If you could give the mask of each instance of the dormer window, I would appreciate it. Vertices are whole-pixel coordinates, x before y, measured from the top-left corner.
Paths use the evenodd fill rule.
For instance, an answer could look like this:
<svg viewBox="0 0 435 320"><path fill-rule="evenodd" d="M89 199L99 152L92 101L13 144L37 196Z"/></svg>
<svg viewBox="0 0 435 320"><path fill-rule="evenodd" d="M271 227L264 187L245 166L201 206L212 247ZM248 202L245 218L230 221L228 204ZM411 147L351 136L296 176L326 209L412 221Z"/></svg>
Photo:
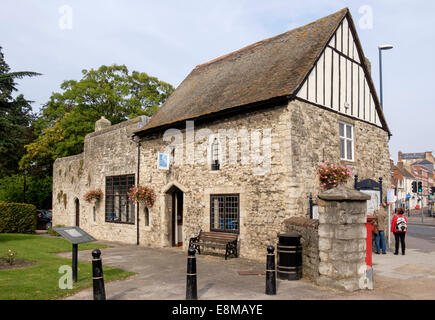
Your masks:
<svg viewBox="0 0 435 320"><path fill-rule="evenodd" d="M212 171L216 171L220 170L219 157L219 143L216 137L213 142L211 147L212 157L212 162L211 169Z"/></svg>

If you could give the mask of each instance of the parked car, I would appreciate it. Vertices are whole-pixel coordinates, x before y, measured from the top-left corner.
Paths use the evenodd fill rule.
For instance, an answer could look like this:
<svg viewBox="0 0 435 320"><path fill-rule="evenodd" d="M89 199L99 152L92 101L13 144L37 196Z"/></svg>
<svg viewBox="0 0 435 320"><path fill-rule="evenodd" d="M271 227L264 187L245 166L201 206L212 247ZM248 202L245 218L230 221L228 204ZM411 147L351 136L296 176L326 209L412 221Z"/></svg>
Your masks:
<svg viewBox="0 0 435 320"><path fill-rule="evenodd" d="M47 210L39 209L37 211L37 229L40 230L47 230L51 228L52 226L52 221L51 212L50 214Z"/></svg>

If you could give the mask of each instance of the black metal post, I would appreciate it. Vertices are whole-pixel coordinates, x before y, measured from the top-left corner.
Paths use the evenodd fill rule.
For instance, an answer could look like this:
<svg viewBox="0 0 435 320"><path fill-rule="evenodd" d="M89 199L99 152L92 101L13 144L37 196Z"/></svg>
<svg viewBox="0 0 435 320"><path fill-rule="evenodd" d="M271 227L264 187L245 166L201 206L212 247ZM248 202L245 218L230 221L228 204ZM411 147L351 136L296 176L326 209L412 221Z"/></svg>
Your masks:
<svg viewBox="0 0 435 320"><path fill-rule="evenodd" d="M92 262L93 284L93 294L94 300L106 300L104 281L103 274L101 255L101 251L98 249L94 249L92 252L92 258L93 256Z"/></svg>
<svg viewBox="0 0 435 320"><path fill-rule="evenodd" d="M383 202L383 178L381 177L379 178L380 190L380 204L384 203Z"/></svg>
<svg viewBox="0 0 435 320"><path fill-rule="evenodd" d="M379 48L379 66L380 74L379 72L380 78L380 101L381 109L383 109L383 90L382 73L382 50L383 49Z"/></svg>
<svg viewBox="0 0 435 320"><path fill-rule="evenodd" d="M276 274L274 248L273 246L269 246L268 248L267 246L267 252L266 273L266 294L269 295L276 295Z"/></svg>
<svg viewBox="0 0 435 320"><path fill-rule="evenodd" d="M77 273L78 267L78 244L73 244L72 247L72 262L73 280L75 282L77 282L77 277L78 271Z"/></svg>
<svg viewBox="0 0 435 320"><path fill-rule="evenodd" d="M357 191L358 189L357 187L358 183L358 175L355 175L354 178L354 187Z"/></svg>
<svg viewBox="0 0 435 320"><path fill-rule="evenodd" d="M197 300L197 283L196 264L195 249L193 248L189 248L188 251L187 267L186 284L186 300Z"/></svg>
<svg viewBox="0 0 435 320"><path fill-rule="evenodd" d="M136 143L138 148L137 153L137 185L139 185L140 181L140 148L141 144L140 141ZM140 236L139 225L140 227L139 218L139 203L137 203L136 206L137 215L136 219L137 229L137 245L139 245L140 241Z"/></svg>
<svg viewBox="0 0 435 320"><path fill-rule="evenodd" d="M311 192L309 197L310 211L310 219L313 219L313 200Z"/></svg>

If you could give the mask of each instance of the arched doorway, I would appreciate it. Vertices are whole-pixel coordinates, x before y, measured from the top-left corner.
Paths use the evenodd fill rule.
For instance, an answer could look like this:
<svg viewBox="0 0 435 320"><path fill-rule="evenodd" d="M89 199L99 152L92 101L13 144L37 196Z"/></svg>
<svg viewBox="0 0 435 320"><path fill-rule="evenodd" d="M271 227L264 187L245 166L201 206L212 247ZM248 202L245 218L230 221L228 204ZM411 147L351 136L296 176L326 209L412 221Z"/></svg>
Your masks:
<svg viewBox="0 0 435 320"><path fill-rule="evenodd" d="M175 186L173 186L166 191L167 207L167 211L169 238L169 245L176 247L183 247L183 241L184 237L183 230L183 210L184 204L183 193L180 189Z"/></svg>
<svg viewBox="0 0 435 320"><path fill-rule="evenodd" d="M80 221L80 203L78 198L76 198L75 201L75 225L79 227Z"/></svg>

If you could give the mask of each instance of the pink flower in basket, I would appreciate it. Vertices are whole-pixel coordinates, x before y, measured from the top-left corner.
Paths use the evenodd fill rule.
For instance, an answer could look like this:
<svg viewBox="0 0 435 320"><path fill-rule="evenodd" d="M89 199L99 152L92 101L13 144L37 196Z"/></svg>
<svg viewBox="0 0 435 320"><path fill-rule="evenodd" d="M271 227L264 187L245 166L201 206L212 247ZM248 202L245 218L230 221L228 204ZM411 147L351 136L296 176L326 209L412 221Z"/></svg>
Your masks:
<svg viewBox="0 0 435 320"><path fill-rule="evenodd" d="M127 194L130 200L134 201L136 203L140 202L145 204L148 208L151 208L154 204L156 198L156 194L155 193L154 188L145 186L137 185L139 186L134 187L133 186Z"/></svg>

